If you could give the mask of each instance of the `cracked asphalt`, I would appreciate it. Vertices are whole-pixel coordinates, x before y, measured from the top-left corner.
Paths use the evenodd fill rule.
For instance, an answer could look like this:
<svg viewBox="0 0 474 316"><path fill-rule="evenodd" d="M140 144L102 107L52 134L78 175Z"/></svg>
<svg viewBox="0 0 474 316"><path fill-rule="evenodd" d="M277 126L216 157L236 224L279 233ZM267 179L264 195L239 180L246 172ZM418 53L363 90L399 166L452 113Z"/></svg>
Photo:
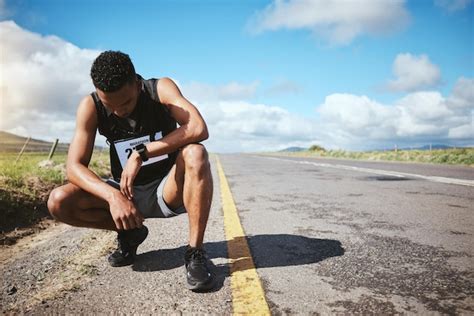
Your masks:
<svg viewBox="0 0 474 316"><path fill-rule="evenodd" d="M401 178L295 163L302 160L315 161L308 158L277 160L264 156L219 154L271 312L275 315L354 313L393 314L474 314L474 187L432 182L418 178ZM212 159L215 188L213 203L205 244L217 279L217 288L210 293L200 294L186 290L182 258L187 235L187 216L164 220L147 220L151 235L140 248L137 260L132 267L112 268L107 265L105 248L113 236L91 230L61 226L34 247L26 249L2 265L2 293L0 302L3 312L20 311L30 314L75 313L169 313L232 314L232 298L226 242L224 231L218 178L215 172L215 160ZM324 160L324 163L343 164L409 173L474 180L474 168L405 164L378 163ZM72 282L82 278L86 280L48 296L44 293L58 282ZM64 277L64 273L71 268L71 262L80 267L78 277ZM87 264L78 262L76 253L87 254ZM87 250L91 242L104 243L100 249ZM28 299L33 293L39 300Z"/></svg>
<svg viewBox="0 0 474 316"><path fill-rule="evenodd" d="M437 183L415 178L401 178L294 163L302 160L428 175L474 179L474 168L314 159L306 158L284 158L292 161L276 160L264 156L240 155L221 155L220 159L225 170L258 271L263 283L267 299L274 314L305 314L368 313L383 314L410 313L469 314L474 312L474 238L474 187Z"/></svg>

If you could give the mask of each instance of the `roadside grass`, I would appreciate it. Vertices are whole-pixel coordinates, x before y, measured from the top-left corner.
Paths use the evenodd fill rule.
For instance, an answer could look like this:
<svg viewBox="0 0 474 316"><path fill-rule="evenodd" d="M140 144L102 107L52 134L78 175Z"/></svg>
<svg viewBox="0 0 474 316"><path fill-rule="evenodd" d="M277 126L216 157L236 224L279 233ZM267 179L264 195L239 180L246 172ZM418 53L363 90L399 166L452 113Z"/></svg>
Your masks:
<svg viewBox="0 0 474 316"><path fill-rule="evenodd" d="M3 187L8 189L12 188L18 190L27 195L36 193L31 191L31 187L25 184L28 178L34 177L39 179L43 183L58 185L64 184L66 180L66 165L67 153L58 153L53 156L50 163L46 163L47 153L34 152L32 153L25 153L17 163L15 163L17 153L0 153L0 180ZM109 172L108 152L94 152L89 166L93 170L100 176L106 177L110 175Z"/></svg>
<svg viewBox="0 0 474 316"><path fill-rule="evenodd" d="M48 215L46 204L49 194L54 187L67 183L66 170L66 165L67 153L56 153L50 161L47 161L48 153L42 152L29 152L23 154L20 160L15 164L17 153L0 153L0 216L2 219L0 226L0 232L7 232L20 227L24 227L36 223L39 219ZM102 177L110 177L108 152L97 152L93 153L90 165L90 168ZM0 237L0 244L3 242Z"/></svg>
<svg viewBox="0 0 474 316"><path fill-rule="evenodd" d="M439 164L462 165L474 167L474 148L454 148L452 149L420 150L401 150L357 152L338 150L326 150L322 149L316 150L310 150L298 152L294 152L276 153L289 156L304 157L313 157L334 158L362 160L377 161L396 161L409 162L428 163Z"/></svg>

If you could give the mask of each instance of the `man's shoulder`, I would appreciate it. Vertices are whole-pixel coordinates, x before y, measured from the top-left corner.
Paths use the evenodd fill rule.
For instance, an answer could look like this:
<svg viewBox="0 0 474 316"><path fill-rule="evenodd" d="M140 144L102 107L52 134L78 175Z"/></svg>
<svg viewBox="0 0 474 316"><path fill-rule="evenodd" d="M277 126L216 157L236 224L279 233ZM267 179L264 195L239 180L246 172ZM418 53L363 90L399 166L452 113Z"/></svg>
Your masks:
<svg viewBox="0 0 474 316"><path fill-rule="evenodd" d="M82 105L82 104L86 104L93 105L94 104L94 100L92 94L93 93L86 95L81 99L81 100L79 104Z"/></svg>
<svg viewBox="0 0 474 316"><path fill-rule="evenodd" d="M79 103L77 115L89 115L94 114L96 113L96 109L94 100L91 94L84 96Z"/></svg>
<svg viewBox="0 0 474 316"><path fill-rule="evenodd" d="M166 87L168 85L176 85L174 81L171 78L167 77L163 77L155 79L156 80L156 84L162 86Z"/></svg>
<svg viewBox="0 0 474 316"><path fill-rule="evenodd" d="M167 100L171 100L174 99L177 95L181 95L179 89L177 85L171 78L167 77L163 77L156 81L156 87L158 95L159 95L162 102L167 103Z"/></svg>
<svg viewBox="0 0 474 316"><path fill-rule="evenodd" d="M171 93L176 90L177 86L171 78L167 77L163 77L144 79L139 74L138 76L142 81L147 92L151 94L152 99L162 104L166 104L166 97Z"/></svg>

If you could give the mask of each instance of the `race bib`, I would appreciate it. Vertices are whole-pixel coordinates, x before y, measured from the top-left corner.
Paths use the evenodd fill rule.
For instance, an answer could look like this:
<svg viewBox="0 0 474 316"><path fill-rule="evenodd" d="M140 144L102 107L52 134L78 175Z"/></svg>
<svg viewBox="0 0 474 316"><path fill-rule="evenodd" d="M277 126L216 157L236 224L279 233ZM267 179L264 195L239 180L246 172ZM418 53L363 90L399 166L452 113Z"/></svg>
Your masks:
<svg viewBox="0 0 474 316"><path fill-rule="evenodd" d="M147 136L143 136L131 139L123 140L119 140L114 142L115 148L117 152L122 168L122 170L125 166L127 161L133 152L135 147L140 144L146 144L151 142L150 135L145 135ZM142 163L142 166L148 165L168 158L168 154L163 155L149 158L147 161ZM157 132L155 135L154 140L158 140L162 138L162 132Z"/></svg>

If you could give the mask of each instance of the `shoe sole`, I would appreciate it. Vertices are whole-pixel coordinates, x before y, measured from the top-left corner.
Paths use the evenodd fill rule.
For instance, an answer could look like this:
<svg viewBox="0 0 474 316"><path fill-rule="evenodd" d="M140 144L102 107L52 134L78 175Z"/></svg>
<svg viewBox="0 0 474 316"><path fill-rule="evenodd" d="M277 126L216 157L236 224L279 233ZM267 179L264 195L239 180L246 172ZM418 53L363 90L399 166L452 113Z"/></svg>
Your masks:
<svg viewBox="0 0 474 316"><path fill-rule="evenodd" d="M135 259L138 246L138 245L131 250L132 252L132 256L130 260L128 261L118 262L114 262L109 259L108 260L110 266L114 267L118 267L127 266L133 264Z"/></svg>
<svg viewBox="0 0 474 316"><path fill-rule="evenodd" d="M187 284L187 288L192 291L195 292L203 292L211 290L214 286L214 279L212 278L206 282L202 283L200 282L193 284L192 284L188 282Z"/></svg>

